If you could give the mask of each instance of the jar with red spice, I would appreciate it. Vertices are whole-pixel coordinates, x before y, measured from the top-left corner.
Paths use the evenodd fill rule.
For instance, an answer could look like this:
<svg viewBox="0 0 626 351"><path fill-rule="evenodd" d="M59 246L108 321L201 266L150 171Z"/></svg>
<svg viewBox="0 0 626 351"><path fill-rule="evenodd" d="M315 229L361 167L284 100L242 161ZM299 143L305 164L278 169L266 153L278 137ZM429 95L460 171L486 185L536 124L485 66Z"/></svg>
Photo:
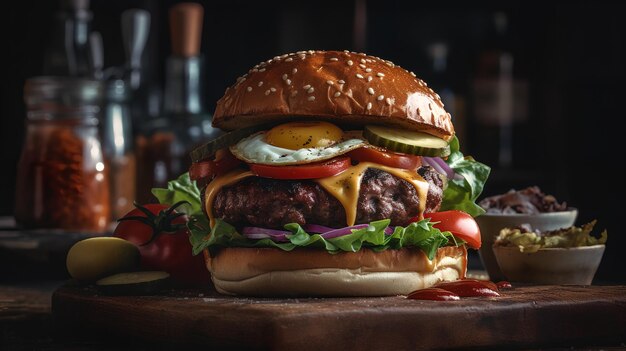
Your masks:
<svg viewBox="0 0 626 351"><path fill-rule="evenodd" d="M15 219L22 228L49 228L94 233L104 233L110 225L110 212L108 170L103 156L98 127L98 117L103 91L100 81L69 77L36 77L27 80L24 89L24 97L27 109L26 134L18 169L16 188Z"/></svg>

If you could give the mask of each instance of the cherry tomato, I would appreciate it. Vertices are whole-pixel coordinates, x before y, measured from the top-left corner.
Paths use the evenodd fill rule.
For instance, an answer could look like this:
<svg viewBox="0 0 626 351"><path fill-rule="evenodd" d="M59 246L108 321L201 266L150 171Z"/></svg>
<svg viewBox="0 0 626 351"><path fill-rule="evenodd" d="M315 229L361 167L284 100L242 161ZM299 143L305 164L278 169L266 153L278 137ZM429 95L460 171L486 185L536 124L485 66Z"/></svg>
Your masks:
<svg viewBox="0 0 626 351"><path fill-rule="evenodd" d="M371 147L361 147L348 153L348 156L352 159L361 162L371 162L391 167L405 169L414 170L420 167L422 163L421 157L419 156L398 153L386 151L382 149Z"/></svg>
<svg viewBox="0 0 626 351"><path fill-rule="evenodd" d="M205 160L193 163L190 167L189 172L190 178L197 181L200 186L205 185L216 176L224 174L240 165L242 162L233 156L231 152L227 149L222 149L217 152L214 160Z"/></svg>
<svg viewBox="0 0 626 351"><path fill-rule="evenodd" d="M301 165L277 166L272 166L257 164L250 164L250 169L256 174L261 177L279 179L313 179L329 177L341 173L351 166L350 158L346 157L338 157L327 161Z"/></svg>
<svg viewBox="0 0 626 351"><path fill-rule="evenodd" d="M461 211L454 210L440 212L428 213L423 214L425 218L429 218L433 222L439 222L434 224L434 227L442 231L450 231L455 236L465 241L469 247L476 249L480 248L481 244L481 236L479 227L471 215Z"/></svg>
<svg viewBox="0 0 626 351"><path fill-rule="evenodd" d="M169 272L173 280L181 283L192 284L205 284L209 282L209 274L205 266L204 258L200 256L192 256L192 249L189 239L189 233L186 227L187 217L182 213L177 213L174 209L183 203L179 203L171 207L160 204L148 204L144 206L138 206L120 219L118 224L114 231L113 236L127 240L138 246L141 256L141 265L143 270L159 270Z"/></svg>

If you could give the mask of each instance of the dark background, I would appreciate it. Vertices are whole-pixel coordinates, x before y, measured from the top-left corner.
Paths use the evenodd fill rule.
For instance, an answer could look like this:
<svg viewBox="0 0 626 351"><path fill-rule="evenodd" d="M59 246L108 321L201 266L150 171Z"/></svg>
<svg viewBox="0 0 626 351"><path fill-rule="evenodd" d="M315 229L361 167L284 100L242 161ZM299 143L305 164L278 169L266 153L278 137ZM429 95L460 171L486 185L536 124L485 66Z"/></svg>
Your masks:
<svg viewBox="0 0 626 351"><path fill-rule="evenodd" d="M202 50L206 58L206 98L211 111L227 86L256 63L284 53L312 49L344 49L361 51L390 60L414 72L436 90L453 92L456 100L453 115L463 151L492 166L492 175L482 195L490 195L534 185L579 209L578 225L597 218L599 229L608 228L609 244L596 279L603 282L626 282L621 253L626 241L623 231L624 168L623 137L619 125L624 121L626 25L622 6L603 1L550 2L504 1L491 2L355 1L281 1L204 1L205 11ZM0 216L11 215L13 210L15 171L23 140L25 111L22 96L24 79L42 74L45 49L57 3L53 1L22 0L5 4L2 19L7 29L1 32L3 72L0 100ZM490 72L488 62L495 50L510 52L514 58L514 79L526 88L526 97L515 101L521 118L515 122L512 137L513 157L511 166L500 167L497 160L498 129L483 123L476 113L475 81ZM105 66L121 65L124 60L120 29L120 14L126 9L136 7L149 10L152 16L151 33L145 61L154 85L162 85L164 60L170 51L167 18L167 10L175 1L116 1L92 0L91 7L93 14L92 29L102 32L105 50ZM448 50L446 70L436 71L429 50L435 43L446 43ZM493 23L495 13L506 15L508 25L505 35L497 35Z"/></svg>

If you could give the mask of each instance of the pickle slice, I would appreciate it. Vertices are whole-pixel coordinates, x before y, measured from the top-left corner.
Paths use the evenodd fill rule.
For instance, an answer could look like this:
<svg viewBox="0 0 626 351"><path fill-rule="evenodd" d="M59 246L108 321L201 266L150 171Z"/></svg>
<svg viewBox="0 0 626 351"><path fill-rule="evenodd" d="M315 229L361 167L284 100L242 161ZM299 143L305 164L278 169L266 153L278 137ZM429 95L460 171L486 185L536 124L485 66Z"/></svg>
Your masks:
<svg viewBox="0 0 626 351"><path fill-rule="evenodd" d="M257 131L267 128L267 126L253 126L251 127L243 128L221 135L210 141L198 147L190 152L190 156L193 162L198 162L213 157L218 150L228 147L234 144Z"/></svg>
<svg viewBox="0 0 626 351"><path fill-rule="evenodd" d="M104 293L110 295L149 295L157 293L166 286L170 276L167 272L159 271L139 271L135 272L121 273L100 279L96 283L97 288Z"/></svg>
<svg viewBox="0 0 626 351"><path fill-rule="evenodd" d="M369 125L365 127L363 135L371 144L385 148L392 151L410 154L433 157L447 157L450 153L450 148L448 142L440 138L426 133L399 129L373 125Z"/></svg>

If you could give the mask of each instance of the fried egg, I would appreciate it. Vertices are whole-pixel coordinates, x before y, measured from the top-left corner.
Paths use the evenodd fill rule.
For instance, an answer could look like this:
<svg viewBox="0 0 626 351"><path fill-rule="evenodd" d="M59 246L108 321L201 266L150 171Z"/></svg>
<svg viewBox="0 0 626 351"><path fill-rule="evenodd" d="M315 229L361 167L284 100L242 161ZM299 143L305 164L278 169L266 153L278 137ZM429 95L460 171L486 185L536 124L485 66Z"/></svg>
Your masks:
<svg viewBox="0 0 626 351"><path fill-rule="evenodd" d="M360 133L345 133L337 127L327 122L292 122L277 126L267 131L259 132L241 140L230 148L233 155L244 162L269 165L288 165L303 164L324 161L346 153L368 143L361 137Z"/></svg>

